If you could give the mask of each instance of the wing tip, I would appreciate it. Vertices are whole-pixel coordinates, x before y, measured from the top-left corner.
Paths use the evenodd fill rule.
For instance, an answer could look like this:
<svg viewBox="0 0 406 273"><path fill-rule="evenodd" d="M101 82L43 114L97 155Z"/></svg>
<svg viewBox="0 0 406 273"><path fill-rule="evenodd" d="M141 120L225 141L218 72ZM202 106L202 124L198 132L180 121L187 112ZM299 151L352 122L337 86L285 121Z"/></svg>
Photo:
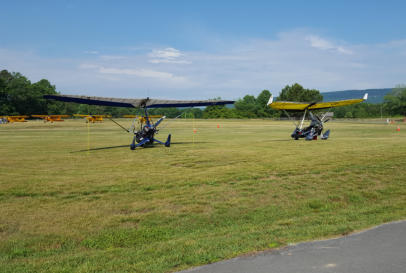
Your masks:
<svg viewBox="0 0 406 273"><path fill-rule="evenodd" d="M272 104L273 102L273 96L272 93L267 104L268 106Z"/></svg>

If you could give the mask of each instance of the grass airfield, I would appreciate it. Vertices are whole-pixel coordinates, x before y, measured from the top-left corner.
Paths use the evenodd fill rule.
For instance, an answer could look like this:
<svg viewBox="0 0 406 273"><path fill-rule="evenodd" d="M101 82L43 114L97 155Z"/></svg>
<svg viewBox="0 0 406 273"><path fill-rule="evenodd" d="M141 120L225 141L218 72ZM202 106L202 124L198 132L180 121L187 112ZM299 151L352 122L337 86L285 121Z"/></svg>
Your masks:
<svg viewBox="0 0 406 273"><path fill-rule="evenodd" d="M294 128L291 122L264 120L187 120L165 121L157 138L165 142L168 133L172 133L172 145L169 149L158 145L151 148L128 149L133 137L109 121L87 125L83 120L69 120L59 123L45 123L38 121L0 125L0 272L171 272L261 250L280 247L296 242L338 236L393 220L406 219L406 126L403 122L398 133L396 125L329 122L325 126L332 130L328 141L294 141L289 137ZM132 121L123 119L119 121L129 127Z"/></svg>

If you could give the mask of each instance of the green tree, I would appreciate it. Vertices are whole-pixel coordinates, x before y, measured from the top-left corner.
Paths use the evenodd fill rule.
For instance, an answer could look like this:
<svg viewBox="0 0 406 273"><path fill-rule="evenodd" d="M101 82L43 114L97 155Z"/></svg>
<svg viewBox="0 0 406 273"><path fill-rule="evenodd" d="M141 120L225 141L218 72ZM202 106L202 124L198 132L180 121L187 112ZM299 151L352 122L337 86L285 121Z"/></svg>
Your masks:
<svg viewBox="0 0 406 273"><path fill-rule="evenodd" d="M276 110L268 106L268 102L270 97L271 97L271 92L270 94L269 90L263 90L257 97L256 99L256 103L258 107L257 112L257 116L260 117L272 117L279 116L279 111Z"/></svg>
<svg viewBox="0 0 406 273"><path fill-rule="evenodd" d="M6 89L6 101L9 105L12 110L7 114L12 115L27 114L27 112L31 112L31 97L29 93L29 88L31 84L30 81L19 73L11 73L12 77L7 83Z"/></svg>
<svg viewBox="0 0 406 273"><path fill-rule="evenodd" d="M26 115L35 114L44 114L48 112L48 106L53 105L53 102L46 101L42 96L46 94L56 94L55 86L51 85L48 80L43 79L33 84L25 77L18 73L11 73L6 70L2 70L0 73L0 114L5 115L14 115L22 114Z"/></svg>
<svg viewBox="0 0 406 273"><path fill-rule="evenodd" d="M279 96L276 100L283 101L308 102L318 102L323 100L323 97L318 90L314 89L307 89L303 88L300 84L296 83L291 86L288 85L284 87L281 91ZM292 113L291 116L299 116L302 114L296 113ZM285 115L284 113L281 115Z"/></svg>
<svg viewBox="0 0 406 273"><path fill-rule="evenodd" d="M15 112L15 109L10 100L8 92L8 86L10 82L13 78L13 75L6 70L2 70L1 72L0 70L0 115L6 115Z"/></svg>
<svg viewBox="0 0 406 273"><path fill-rule="evenodd" d="M387 111L392 115L399 115L406 116L406 86L402 85L400 85L393 89L393 90L390 94L386 95L384 99L384 106Z"/></svg>
<svg viewBox="0 0 406 273"><path fill-rule="evenodd" d="M352 112L348 111L349 112L346 112L344 117L347 118L353 118Z"/></svg>
<svg viewBox="0 0 406 273"><path fill-rule="evenodd" d="M235 102L235 108L241 117L251 118L255 118L258 117L257 114L259 107L258 105L255 97L251 95L247 95L242 98L244 99L240 99Z"/></svg>
<svg viewBox="0 0 406 273"><path fill-rule="evenodd" d="M318 90L314 89L307 89L303 88L300 84L296 83L291 86L288 85L284 88L282 90L278 98L278 100L283 101L288 101L307 102L318 102L323 100L323 97Z"/></svg>
<svg viewBox="0 0 406 273"><path fill-rule="evenodd" d="M223 105L215 105L213 106L207 106L203 111L203 118L235 118L237 117L235 113L234 109L232 109L228 108Z"/></svg>

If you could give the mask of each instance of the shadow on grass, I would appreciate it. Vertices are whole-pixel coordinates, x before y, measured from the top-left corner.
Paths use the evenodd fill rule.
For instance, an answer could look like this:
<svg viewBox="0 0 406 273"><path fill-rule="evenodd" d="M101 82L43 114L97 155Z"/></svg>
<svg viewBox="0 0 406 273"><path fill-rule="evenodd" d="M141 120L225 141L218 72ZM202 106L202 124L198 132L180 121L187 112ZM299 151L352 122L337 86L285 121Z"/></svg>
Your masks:
<svg viewBox="0 0 406 273"><path fill-rule="evenodd" d="M214 142L210 142L194 141L196 142L190 141L187 141L183 142L171 142L171 145L183 145L198 144L207 144L212 143Z"/></svg>
<svg viewBox="0 0 406 273"><path fill-rule="evenodd" d="M280 141L278 142L283 141L291 141L293 140L288 138L286 139L273 139L265 141L266 142L277 142Z"/></svg>
<svg viewBox="0 0 406 273"><path fill-rule="evenodd" d="M105 147L100 147L96 148L86 149L75 151L69 152L72 153L77 153L91 151L105 150L109 149L122 148L128 148L131 146L128 144L126 145L111 146ZM203 144L212 143L210 142L195 142L189 141L191 142L172 142L171 145L182 145L199 144ZM152 148L160 146L162 146L159 144L155 144L151 145L147 145L144 147L138 147L135 149Z"/></svg>
<svg viewBox="0 0 406 273"><path fill-rule="evenodd" d="M121 148L125 147L129 148L129 147L128 143L127 145L111 146L106 147L102 147L96 148L86 149L75 151L69 152L71 153L75 153L91 151L104 150L117 148Z"/></svg>

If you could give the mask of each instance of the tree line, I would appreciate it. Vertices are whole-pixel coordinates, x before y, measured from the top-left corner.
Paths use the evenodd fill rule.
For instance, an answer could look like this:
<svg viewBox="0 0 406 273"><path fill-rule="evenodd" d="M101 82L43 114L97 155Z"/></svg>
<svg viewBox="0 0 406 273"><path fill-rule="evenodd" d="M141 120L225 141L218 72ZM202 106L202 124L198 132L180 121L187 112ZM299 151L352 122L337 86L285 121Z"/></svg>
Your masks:
<svg viewBox="0 0 406 273"><path fill-rule="evenodd" d="M0 115L62 114L109 114L115 117L132 114L142 114L141 109L116 107L98 106L70 103L66 103L44 99L43 96L49 94L58 94L54 85L45 79L32 83L24 76L19 73L11 72L3 69L0 73ZM165 108L151 109L149 113L155 115L164 115L171 118L182 116L192 118L274 118L286 117L282 111L275 110L267 106L267 103L271 94L268 90L262 90L258 96L250 95L246 95L236 101L233 107L223 106L210 106L203 108ZM398 86L393 89L392 93L386 96L384 102L380 104L375 104L363 103L330 109L336 118L363 118L387 116L406 116L406 86ZM288 85L282 89L277 100L286 101L306 101L310 102L323 100L323 96L318 90L312 89L306 89L296 83L292 85Z"/></svg>

